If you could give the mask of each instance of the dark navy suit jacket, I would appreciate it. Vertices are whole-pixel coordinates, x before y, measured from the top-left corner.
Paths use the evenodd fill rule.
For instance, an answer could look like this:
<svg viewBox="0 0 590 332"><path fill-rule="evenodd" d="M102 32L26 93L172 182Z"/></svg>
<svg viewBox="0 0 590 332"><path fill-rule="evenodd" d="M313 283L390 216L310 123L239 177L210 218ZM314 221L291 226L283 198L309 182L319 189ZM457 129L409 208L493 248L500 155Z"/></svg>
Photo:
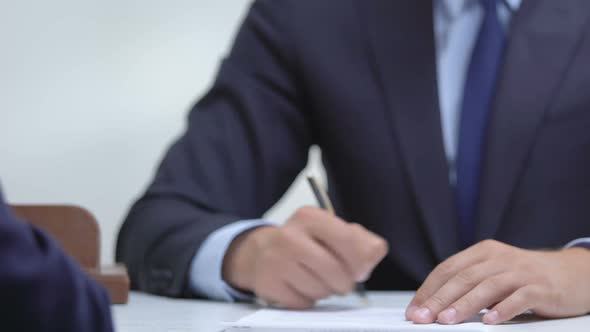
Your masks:
<svg viewBox="0 0 590 332"><path fill-rule="evenodd" d="M11 331L99 332L108 332L112 331L109 301L105 291L87 277L70 258L66 256L46 234L28 224L15 219L3 202L0 193L0 313L2 330Z"/></svg>
<svg viewBox="0 0 590 332"><path fill-rule="evenodd" d="M261 217L282 195L306 163L309 146L320 146L329 181L329 190L339 216L362 225L388 239L391 250L366 285L371 289L415 289L436 264L460 250L457 234L457 214L443 146L437 90L432 0L326 0L322 1L272 0L256 2L247 16L229 55L223 61L214 85L190 113L187 131L168 151L152 184L132 209L120 233L116 258L128 264L134 288L172 296L190 296L187 279L189 264L203 240L216 229L237 220ZM590 235L590 0L525 0L511 21L509 41L491 113L477 218L477 240L492 238L523 248L558 248L571 240Z"/></svg>

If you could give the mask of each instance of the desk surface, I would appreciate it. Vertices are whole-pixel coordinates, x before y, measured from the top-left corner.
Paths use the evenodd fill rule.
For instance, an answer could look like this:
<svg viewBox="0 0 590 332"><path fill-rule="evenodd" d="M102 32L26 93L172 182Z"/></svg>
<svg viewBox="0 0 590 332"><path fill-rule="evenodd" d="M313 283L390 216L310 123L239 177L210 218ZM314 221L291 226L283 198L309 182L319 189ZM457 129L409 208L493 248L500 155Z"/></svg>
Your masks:
<svg viewBox="0 0 590 332"><path fill-rule="evenodd" d="M126 305L118 305L113 307L113 313L117 332L184 332L191 331L200 332L217 331L221 330L219 322L234 321L258 309L254 306L246 304L236 304L197 300L186 300L170 299L133 292L130 295L130 302ZM489 331L533 331L537 332L570 331L590 331L590 316L575 318L543 321L531 320L525 323L515 323L492 327ZM378 306L397 307L404 308L411 298L412 292L369 292L371 304ZM350 303L358 300L354 297L331 299L330 302L341 303Z"/></svg>

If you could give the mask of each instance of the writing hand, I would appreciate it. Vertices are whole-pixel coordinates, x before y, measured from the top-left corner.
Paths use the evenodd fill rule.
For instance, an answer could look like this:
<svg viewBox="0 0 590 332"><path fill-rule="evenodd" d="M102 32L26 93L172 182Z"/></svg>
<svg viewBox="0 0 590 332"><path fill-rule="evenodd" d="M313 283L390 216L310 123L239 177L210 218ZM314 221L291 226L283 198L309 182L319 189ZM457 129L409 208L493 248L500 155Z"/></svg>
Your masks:
<svg viewBox="0 0 590 332"><path fill-rule="evenodd" d="M388 247L383 239L357 224L348 223L337 217L321 209L313 207L300 208L282 227L264 227L253 230L235 240L228 251L224 260L223 276L232 286L251 291L268 302L295 309L309 308L318 300L334 294L344 295L352 291L356 282L366 280L375 267L387 253Z"/></svg>

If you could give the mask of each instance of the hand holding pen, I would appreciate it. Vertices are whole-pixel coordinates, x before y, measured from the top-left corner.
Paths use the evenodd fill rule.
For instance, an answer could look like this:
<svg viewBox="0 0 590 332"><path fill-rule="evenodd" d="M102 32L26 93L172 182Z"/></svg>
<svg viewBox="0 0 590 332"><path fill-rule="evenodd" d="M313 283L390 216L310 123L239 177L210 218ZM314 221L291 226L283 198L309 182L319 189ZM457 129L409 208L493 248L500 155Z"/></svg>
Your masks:
<svg viewBox="0 0 590 332"><path fill-rule="evenodd" d="M328 211L315 207L304 207L299 209L281 226L265 226L246 232L233 241L225 256L223 268L223 279L233 287L254 293L262 302L285 308L296 309L310 308L318 300L334 295L346 295L355 290L355 283L365 281L375 267L387 254L388 246L382 238L359 225L346 222Z"/></svg>
<svg viewBox="0 0 590 332"><path fill-rule="evenodd" d="M327 193L321 186L317 180L311 176L307 177L308 182L317 201L320 207L321 208L329 212L330 214L335 215L335 211ZM368 300L365 289L364 284L365 279L361 281L357 281L356 286L356 292L361 299L365 303L363 304L368 304Z"/></svg>

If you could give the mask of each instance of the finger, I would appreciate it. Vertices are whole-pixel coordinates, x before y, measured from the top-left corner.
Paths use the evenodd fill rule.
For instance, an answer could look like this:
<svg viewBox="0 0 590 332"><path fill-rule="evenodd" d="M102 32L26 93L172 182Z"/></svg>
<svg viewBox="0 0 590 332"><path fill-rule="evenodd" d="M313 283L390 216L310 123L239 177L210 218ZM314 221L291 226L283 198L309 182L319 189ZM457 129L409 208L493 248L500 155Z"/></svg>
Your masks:
<svg viewBox="0 0 590 332"><path fill-rule="evenodd" d="M485 280L506 271L506 264L496 260L489 260L482 263L476 264L458 273L446 283L421 305L420 310L415 310L408 318L413 321L419 323L431 323L435 321L440 313L456 301L467 294Z"/></svg>
<svg viewBox="0 0 590 332"><path fill-rule="evenodd" d="M357 224L349 224L325 211L315 208L302 208L297 211L293 218L298 221L297 227L301 227L317 241L338 258L355 277L355 281L364 281L376 265L386 254L388 250L387 243L380 237L370 232Z"/></svg>
<svg viewBox="0 0 590 332"><path fill-rule="evenodd" d="M358 265L357 276L358 277L356 281L360 282L364 282L368 280L372 271L383 259L387 254L389 250L388 243L381 237L371 232L361 225L354 223L353 224L349 224L356 236L356 241L352 241L353 248L351 249L360 254L359 256L360 261L366 263Z"/></svg>
<svg viewBox="0 0 590 332"><path fill-rule="evenodd" d="M261 259L262 262L257 270L253 279L253 290L257 297L269 303L275 304L285 308L294 309L303 309L313 307L314 300L303 295L291 287L287 281L288 277L288 273L284 273L289 270L290 266L297 264L287 258L290 258L288 249L291 246L283 246L270 251L266 251ZM284 243L290 243L289 237L280 236Z"/></svg>
<svg viewBox="0 0 590 332"><path fill-rule="evenodd" d="M361 225L352 223L346 223L343 231L339 234L324 234L324 243L328 244L328 249L344 263L348 271L354 276L354 280L358 282L364 282L369 278L371 273L378 263L384 258L388 251L388 246L386 241L369 231Z"/></svg>
<svg viewBox="0 0 590 332"><path fill-rule="evenodd" d="M290 309L307 309L312 307L315 302L314 300L306 297L291 287L286 281L280 280L281 281L270 282L265 285L265 287L259 287L260 291L256 291L256 295L268 303Z"/></svg>
<svg viewBox="0 0 590 332"><path fill-rule="evenodd" d="M494 241L483 241L457 254L452 256L440 264L431 272L418 290L408 306L406 312L406 316L409 320L412 313L416 310L429 298L460 271L464 270L473 265L483 262L489 255L495 245Z"/></svg>
<svg viewBox="0 0 590 332"><path fill-rule="evenodd" d="M293 262L286 267L282 272L284 275L284 279L289 286L308 299L317 300L322 299L332 294L332 290L328 287L318 278L305 267L299 263Z"/></svg>
<svg viewBox="0 0 590 332"><path fill-rule="evenodd" d="M493 325L502 323L511 319L531 309L533 309L534 305L540 303L542 299L543 290L534 285L528 285L518 289L498 304L490 311L484 315L483 320L484 323Z"/></svg>
<svg viewBox="0 0 590 332"><path fill-rule="evenodd" d="M295 241L297 248L297 261L305 267L318 278L334 293L341 295L345 295L351 292L354 287L354 277L340 261L334 255L312 239L302 234L297 234Z"/></svg>
<svg viewBox="0 0 590 332"><path fill-rule="evenodd" d="M473 316L494 303L504 299L526 283L526 279L522 274L514 273L504 273L486 279L465 295L452 304L449 308L440 313L437 318L438 322L444 324L455 324L460 323Z"/></svg>

